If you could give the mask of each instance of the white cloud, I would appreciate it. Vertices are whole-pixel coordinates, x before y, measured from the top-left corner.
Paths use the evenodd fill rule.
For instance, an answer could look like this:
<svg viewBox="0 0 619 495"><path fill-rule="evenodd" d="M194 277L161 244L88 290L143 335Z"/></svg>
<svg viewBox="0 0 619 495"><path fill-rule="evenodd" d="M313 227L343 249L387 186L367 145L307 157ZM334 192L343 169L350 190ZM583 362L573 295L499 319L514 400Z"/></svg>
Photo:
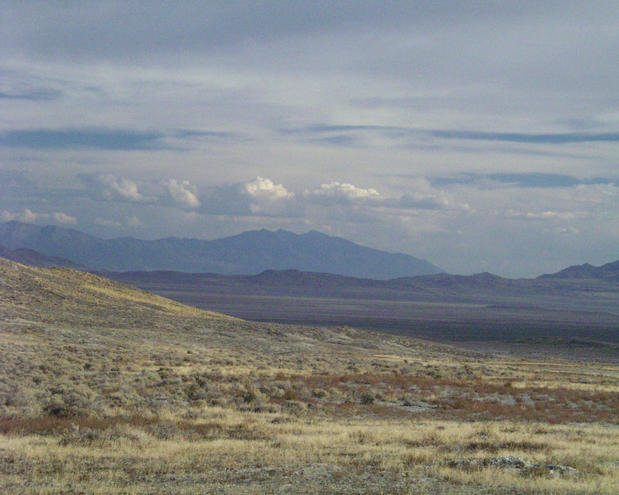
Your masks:
<svg viewBox="0 0 619 495"><path fill-rule="evenodd" d="M104 175L99 175L98 178L104 187L102 191L103 196L107 199L121 199L133 202L143 202L147 199L139 192L137 183L128 179L108 174Z"/></svg>
<svg viewBox="0 0 619 495"><path fill-rule="evenodd" d="M310 191L306 190L303 195L308 201L326 206L331 206L335 204L360 206L371 208L410 210L430 210L453 209L466 210L470 208L469 204L456 202L444 191L433 188L426 179L419 178L409 182L408 187L404 193L398 196L379 193L376 188L362 188L349 183L341 183L336 181L321 184L318 188Z"/></svg>
<svg viewBox="0 0 619 495"><path fill-rule="evenodd" d="M292 199L294 197L294 193L289 192L282 184L275 184L271 179L258 176L252 181L245 183L244 190L250 197L257 200L268 201Z"/></svg>
<svg viewBox="0 0 619 495"><path fill-rule="evenodd" d="M77 224L77 219L74 217L66 214L62 212L56 212L52 214L52 218L57 222L63 224L69 225L73 225Z"/></svg>
<svg viewBox="0 0 619 495"><path fill-rule="evenodd" d="M96 198L111 201L137 203L155 203L160 202L167 205L179 206L183 208L198 208L201 203L197 195L197 188L186 180L181 181L174 179L159 181L152 180L136 181L111 174L83 174L79 176L90 192Z"/></svg>
<svg viewBox="0 0 619 495"><path fill-rule="evenodd" d="M45 213L34 212L28 208L25 208L22 213L14 213L7 210L3 210L0 214L0 218L4 221L9 221L16 220L21 221L27 223L33 223L38 221L43 220L49 217L49 215Z"/></svg>
<svg viewBox="0 0 619 495"><path fill-rule="evenodd" d="M44 219L48 217L48 214L34 212L29 209L26 208L21 216L21 218L24 222L31 223L38 221L36 220Z"/></svg>
<svg viewBox="0 0 619 495"><path fill-rule="evenodd" d="M140 190L140 185L138 182L111 174L97 173L99 174L80 174L78 177L93 197L109 201L118 201L142 203L151 202L154 198L145 196Z"/></svg>
<svg viewBox="0 0 619 495"><path fill-rule="evenodd" d="M376 189L370 188L361 188L349 183L341 183L333 180L333 182L320 184L320 187L311 191L305 191L304 197L320 202L327 200L327 203L340 202L346 202L362 200L376 200L380 198L380 194Z"/></svg>
<svg viewBox="0 0 619 495"><path fill-rule="evenodd" d="M200 211L204 213L235 217L267 216L272 217L299 217L302 207L295 194L282 185L274 182L270 179L259 176L249 182L240 182L211 187L204 190L201 199L201 206Z"/></svg>
<svg viewBox="0 0 619 495"><path fill-rule="evenodd" d="M196 195L196 190L195 186L192 186L189 181L178 182L174 179L171 179L164 184L170 196L174 202L183 207L192 208L196 208L200 206L200 202Z"/></svg>
<svg viewBox="0 0 619 495"><path fill-rule="evenodd" d="M0 211L0 220L7 221L18 220L27 223L35 223L44 220L51 219L58 223L68 225L73 225L77 224L77 219L74 217L62 212L55 212L51 214L35 212L28 208L26 208L20 213L15 213L5 210Z"/></svg>
<svg viewBox="0 0 619 495"><path fill-rule="evenodd" d="M0 219L4 222L6 222L16 220L18 215L14 213L12 213L6 210L2 210L1 212L0 210Z"/></svg>

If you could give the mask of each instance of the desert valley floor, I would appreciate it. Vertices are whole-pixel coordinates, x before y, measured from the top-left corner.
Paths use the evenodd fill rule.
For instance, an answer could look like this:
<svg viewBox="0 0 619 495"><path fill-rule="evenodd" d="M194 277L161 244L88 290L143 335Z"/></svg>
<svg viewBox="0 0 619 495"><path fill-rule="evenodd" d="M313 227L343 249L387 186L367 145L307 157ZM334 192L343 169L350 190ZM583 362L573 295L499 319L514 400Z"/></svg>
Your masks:
<svg viewBox="0 0 619 495"><path fill-rule="evenodd" d="M41 269L0 260L0 492L16 494L194 494L198 493L457 494L613 494L619 492L619 364L617 343L561 340L539 346L524 343L454 346L401 335L354 329L347 326L322 327L250 322L195 308L86 273L65 269Z"/></svg>

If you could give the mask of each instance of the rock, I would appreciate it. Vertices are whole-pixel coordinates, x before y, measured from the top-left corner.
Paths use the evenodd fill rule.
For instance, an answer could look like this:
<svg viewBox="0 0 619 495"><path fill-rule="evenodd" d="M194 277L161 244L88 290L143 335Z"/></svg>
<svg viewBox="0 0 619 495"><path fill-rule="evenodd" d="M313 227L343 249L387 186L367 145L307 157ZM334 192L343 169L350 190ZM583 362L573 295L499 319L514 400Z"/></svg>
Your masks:
<svg viewBox="0 0 619 495"><path fill-rule="evenodd" d="M496 457L481 459L462 459L449 461L447 465L454 468L489 467L496 467L506 469L513 469L524 470L529 472L538 471L547 471L551 474L556 475L563 475L576 474L578 471L574 468L568 466L549 464L544 464L532 463L516 456L505 456L501 457Z"/></svg>
<svg viewBox="0 0 619 495"><path fill-rule="evenodd" d="M545 465L544 468L549 471L553 474L558 474L562 475L567 474L573 474L578 473L576 469L568 466L558 465Z"/></svg>
<svg viewBox="0 0 619 495"><path fill-rule="evenodd" d="M520 469L532 466L531 463L521 458L514 456L507 456L503 457L497 457L489 458L481 460L481 464L484 466L492 466L504 468L515 468Z"/></svg>

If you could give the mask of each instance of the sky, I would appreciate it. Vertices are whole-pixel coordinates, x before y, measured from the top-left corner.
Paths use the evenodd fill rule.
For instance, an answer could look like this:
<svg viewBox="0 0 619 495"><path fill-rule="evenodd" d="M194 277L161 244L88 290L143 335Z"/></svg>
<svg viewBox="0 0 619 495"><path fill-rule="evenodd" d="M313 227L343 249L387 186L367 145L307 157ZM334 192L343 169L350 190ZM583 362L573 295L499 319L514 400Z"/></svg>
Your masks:
<svg viewBox="0 0 619 495"><path fill-rule="evenodd" d="M598 265L619 259L619 7L618 1L315 1L109 1L93 2L6 0L0 15L0 219L68 227L106 238L124 236L152 239L173 236L212 239L255 229L316 230L375 248L421 256L449 272L466 274L485 271L512 277L533 276L586 262Z"/></svg>

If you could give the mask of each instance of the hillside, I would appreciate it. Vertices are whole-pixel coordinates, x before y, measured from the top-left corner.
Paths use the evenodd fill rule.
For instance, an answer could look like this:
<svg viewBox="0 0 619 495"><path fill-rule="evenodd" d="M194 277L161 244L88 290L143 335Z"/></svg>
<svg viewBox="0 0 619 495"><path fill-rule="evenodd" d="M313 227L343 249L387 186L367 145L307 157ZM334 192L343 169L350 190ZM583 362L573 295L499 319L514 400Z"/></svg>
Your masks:
<svg viewBox="0 0 619 495"><path fill-rule="evenodd" d="M190 307L168 299L94 275L67 268L40 268L23 265L0 258L0 318L7 320L18 318L29 319L46 322L58 322L88 324L101 324L144 325L160 316L167 318L228 318L227 316Z"/></svg>
<svg viewBox="0 0 619 495"><path fill-rule="evenodd" d="M282 230L274 231L261 230L245 232L235 236L210 241L195 239L170 238L155 240L142 240L131 238L101 239L75 230L52 226L43 227L12 221L0 225L0 243L11 249L22 248L33 249L48 256L63 257L93 269L117 271L142 270L172 270L186 272L210 272L226 274L256 274L268 269L294 269L380 279L435 273L441 272L439 268L427 262L405 254L390 253L361 246L341 238L330 236L314 231L299 235Z"/></svg>
<svg viewBox="0 0 619 495"><path fill-rule="evenodd" d="M0 259L0 493L31 494L43 493L230 494L296 493L301 494L460 494L617 493L615 458L618 435L615 427L619 399L616 362L557 358L559 347L572 356L573 342L532 349L520 347L512 354L481 349L470 351L377 332L367 332L344 327L290 326L248 322L192 308L94 275L63 268L33 268Z"/></svg>

